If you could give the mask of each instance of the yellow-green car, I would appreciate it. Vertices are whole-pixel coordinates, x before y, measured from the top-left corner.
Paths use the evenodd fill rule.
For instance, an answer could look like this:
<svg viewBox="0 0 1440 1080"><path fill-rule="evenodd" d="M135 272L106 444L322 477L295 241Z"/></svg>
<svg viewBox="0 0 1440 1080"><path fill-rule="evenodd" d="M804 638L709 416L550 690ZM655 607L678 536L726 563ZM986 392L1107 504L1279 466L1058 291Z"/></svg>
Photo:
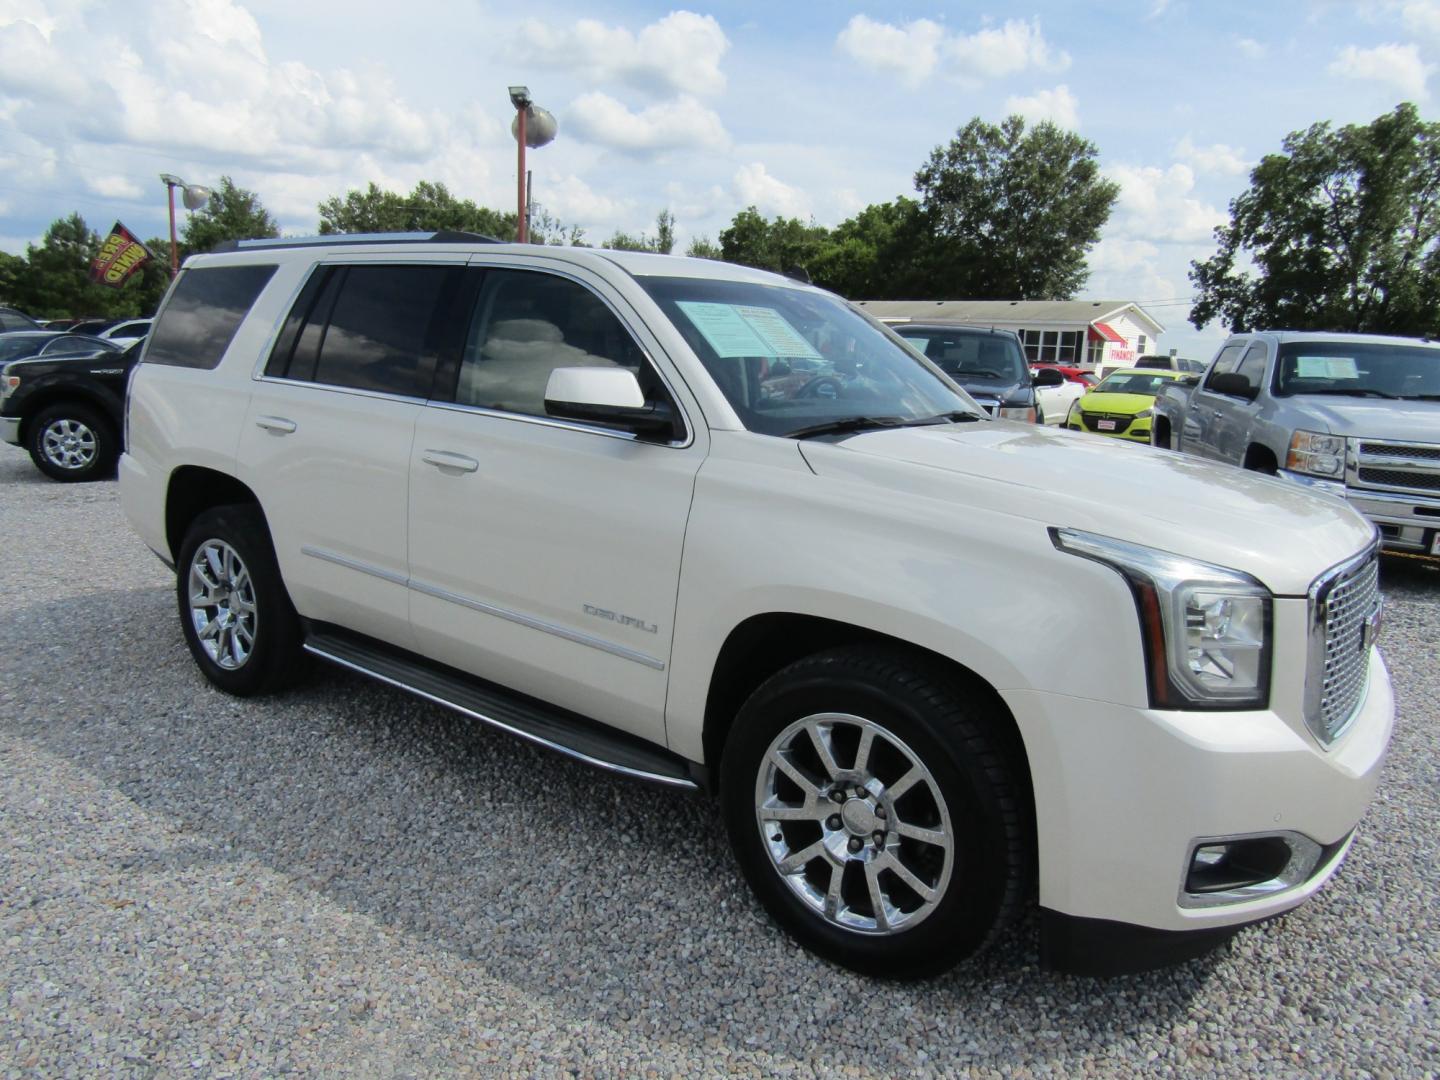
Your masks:
<svg viewBox="0 0 1440 1080"><path fill-rule="evenodd" d="M1155 399L1167 383L1192 376L1185 372L1159 369L1121 369L1113 372L1072 404L1066 419L1066 427L1148 444L1150 440L1152 411Z"/></svg>

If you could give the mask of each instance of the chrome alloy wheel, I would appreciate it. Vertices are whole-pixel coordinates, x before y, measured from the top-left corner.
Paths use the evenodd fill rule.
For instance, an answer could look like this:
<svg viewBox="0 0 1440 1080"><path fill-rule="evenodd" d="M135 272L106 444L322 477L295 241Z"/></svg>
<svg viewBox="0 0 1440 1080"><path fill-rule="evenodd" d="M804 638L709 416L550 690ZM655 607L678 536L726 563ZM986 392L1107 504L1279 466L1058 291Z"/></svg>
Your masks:
<svg viewBox="0 0 1440 1080"><path fill-rule="evenodd" d="M88 467L94 462L97 449L97 439L95 433L85 424L77 420L61 418L51 422L41 434L41 445L43 454L55 467L66 470L77 470Z"/></svg>
<svg viewBox="0 0 1440 1080"><path fill-rule="evenodd" d="M223 669L236 671L247 662L254 648L257 618L257 610L254 586L249 572L235 549L223 541L212 539L203 543L196 551L189 567L188 593L192 623L200 644L210 659Z"/></svg>
<svg viewBox="0 0 1440 1080"><path fill-rule="evenodd" d="M773 865L794 894L829 923L860 933L883 935L909 929L931 914L947 890L954 862L954 837L946 802L933 775L905 743L877 723L851 714L823 713L804 717L785 728L770 744L758 773L755 795L756 821Z"/></svg>

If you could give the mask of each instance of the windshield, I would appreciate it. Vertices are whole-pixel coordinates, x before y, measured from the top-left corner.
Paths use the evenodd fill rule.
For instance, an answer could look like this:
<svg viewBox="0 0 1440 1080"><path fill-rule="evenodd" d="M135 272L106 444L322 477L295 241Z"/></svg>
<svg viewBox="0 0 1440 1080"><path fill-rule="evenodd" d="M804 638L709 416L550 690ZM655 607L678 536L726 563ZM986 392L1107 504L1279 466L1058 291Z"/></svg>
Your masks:
<svg viewBox="0 0 1440 1080"><path fill-rule="evenodd" d="M1440 400L1440 350L1434 347L1342 342L1298 342L1282 344L1278 353L1275 392L1280 395L1307 394L1311 393Z"/></svg>
<svg viewBox="0 0 1440 1080"><path fill-rule="evenodd" d="M1138 394L1152 397L1157 396L1165 385L1176 380L1166 374L1147 371L1125 371L1112 373L1089 392L1093 393Z"/></svg>
<svg viewBox="0 0 1440 1080"><path fill-rule="evenodd" d="M897 423L932 420L954 413L983 416L982 410L883 331L835 297L797 288L708 279L640 277L641 284L685 338L746 427L753 431L782 436L853 418L880 418Z"/></svg>
<svg viewBox="0 0 1440 1080"><path fill-rule="evenodd" d="M1013 334L984 330L901 325L895 328L899 335L962 385L986 384L998 387L1027 383L1028 366L1018 340Z"/></svg>

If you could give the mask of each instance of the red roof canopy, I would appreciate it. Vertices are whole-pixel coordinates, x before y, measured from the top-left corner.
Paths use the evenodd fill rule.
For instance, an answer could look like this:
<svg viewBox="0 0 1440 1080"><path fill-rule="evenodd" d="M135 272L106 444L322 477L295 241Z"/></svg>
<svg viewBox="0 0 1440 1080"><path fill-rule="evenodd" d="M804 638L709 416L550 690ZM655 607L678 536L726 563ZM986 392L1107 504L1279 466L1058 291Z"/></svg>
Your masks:
<svg viewBox="0 0 1440 1080"><path fill-rule="evenodd" d="M1089 340L1097 340L1106 341L1123 345L1127 344L1127 340L1107 324L1103 322L1095 322L1090 325L1089 332Z"/></svg>

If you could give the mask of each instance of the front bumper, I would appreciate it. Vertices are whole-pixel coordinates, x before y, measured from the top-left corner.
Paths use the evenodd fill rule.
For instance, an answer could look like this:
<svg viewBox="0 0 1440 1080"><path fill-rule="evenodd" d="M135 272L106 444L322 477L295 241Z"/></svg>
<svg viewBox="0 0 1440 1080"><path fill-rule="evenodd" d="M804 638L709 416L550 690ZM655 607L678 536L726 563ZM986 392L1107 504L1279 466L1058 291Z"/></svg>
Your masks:
<svg viewBox="0 0 1440 1080"><path fill-rule="evenodd" d="M1132 420L1124 431L1106 431L1090 427L1077 418L1073 421L1067 419L1065 426L1072 430L1077 430L1120 440L1141 443L1149 445L1151 438L1151 418L1147 417L1142 420Z"/></svg>
<svg viewBox="0 0 1440 1080"><path fill-rule="evenodd" d="M1392 493L1352 487L1338 482L1311 477L1281 469L1277 473L1278 477L1310 491L1328 494L1343 499L1380 528L1383 547L1387 550L1417 555L1435 555L1437 538L1440 534L1440 499L1411 494Z"/></svg>
<svg viewBox="0 0 1440 1080"><path fill-rule="evenodd" d="M1378 652L1371 650L1366 694L1348 731L1327 750L1319 745L1302 722L1271 711L1201 713L1153 710L1030 690L1003 693L1021 730L1033 780L1042 909L1073 921L1100 921L1164 933L1224 930L1271 917L1300 905L1333 875L1375 791L1393 724L1394 704L1388 674ZM1183 893L1193 845L1201 838L1268 834L1300 833L1328 852L1304 881L1262 896L1209 906L1193 906Z"/></svg>
<svg viewBox="0 0 1440 1080"><path fill-rule="evenodd" d="M20 430L22 421L20 417L12 417L0 416L0 441L19 446L21 442Z"/></svg>

